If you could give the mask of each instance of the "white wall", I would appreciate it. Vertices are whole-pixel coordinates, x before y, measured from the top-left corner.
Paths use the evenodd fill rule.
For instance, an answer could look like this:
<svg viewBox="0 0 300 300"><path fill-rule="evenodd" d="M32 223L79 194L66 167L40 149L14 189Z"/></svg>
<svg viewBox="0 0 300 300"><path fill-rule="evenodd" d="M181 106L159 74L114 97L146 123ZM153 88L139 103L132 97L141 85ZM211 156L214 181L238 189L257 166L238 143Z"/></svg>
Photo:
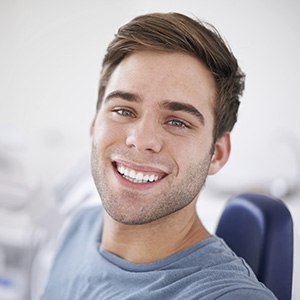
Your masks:
<svg viewBox="0 0 300 300"><path fill-rule="evenodd" d="M214 24L228 41L247 75L246 90L242 101L239 121L232 136L233 148L231 161L224 170L207 184L207 188L230 193L242 190L259 190L268 191L272 185L279 194L290 187L292 192L299 188L300 148L300 123L298 118L300 91L299 77L300 63L299 49L300 43L300 6L297 0L274 1L266 0L238 1L234 0L144 1L88 0L84 1L64 0L14 0L10 1L0 0L0 32L1 36L0 79L1 84L0 97L0 141L7 146L11 143L27 154L26 158L31 172L51 184L76 163L81 156L89 152L89 126L93 117L96 100L100 65L106 46L119 26L138 14L154 11L176 11L196 16Z"/></svg>

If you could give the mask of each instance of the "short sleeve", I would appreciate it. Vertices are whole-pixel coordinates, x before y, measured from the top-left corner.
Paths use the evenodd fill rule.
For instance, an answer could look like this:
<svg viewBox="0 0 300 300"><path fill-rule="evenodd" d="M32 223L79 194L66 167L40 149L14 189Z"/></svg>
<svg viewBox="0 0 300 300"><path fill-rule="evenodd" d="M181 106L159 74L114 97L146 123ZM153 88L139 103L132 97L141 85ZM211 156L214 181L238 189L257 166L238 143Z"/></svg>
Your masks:
<svg viewBox="0 0 300 300"><path fill-rule="evenodd" d="M231 291L225 294L218 298L216 299L221 300L241 300L239 299L248 300L254 300L252 299L259 300L274 300L278 299L275 296L270 290L266 289L252 289L242 288L244 289L239 289Z"/></svg>

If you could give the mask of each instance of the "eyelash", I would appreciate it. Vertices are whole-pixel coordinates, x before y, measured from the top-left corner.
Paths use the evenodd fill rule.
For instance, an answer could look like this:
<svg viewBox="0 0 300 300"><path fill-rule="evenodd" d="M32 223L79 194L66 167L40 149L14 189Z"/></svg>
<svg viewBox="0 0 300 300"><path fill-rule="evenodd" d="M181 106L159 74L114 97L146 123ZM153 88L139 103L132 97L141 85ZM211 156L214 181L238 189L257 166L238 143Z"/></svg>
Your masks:
<svg viewBox="0 0 300 300"><path fill-rule="evenodd" d="M125 117L135 117L135 113L133 112L129 109L123 108L117 108L113 110L112 111L112 112L120 116Z"/></svg>
<svg viewBox="0 0 300 300"><path fill-rule="evenodd" d="M180 129L191 128L191 126L187 123L181 120L175 119L171 119L173 120L170 120L166 123L172 126Z"/></svg>

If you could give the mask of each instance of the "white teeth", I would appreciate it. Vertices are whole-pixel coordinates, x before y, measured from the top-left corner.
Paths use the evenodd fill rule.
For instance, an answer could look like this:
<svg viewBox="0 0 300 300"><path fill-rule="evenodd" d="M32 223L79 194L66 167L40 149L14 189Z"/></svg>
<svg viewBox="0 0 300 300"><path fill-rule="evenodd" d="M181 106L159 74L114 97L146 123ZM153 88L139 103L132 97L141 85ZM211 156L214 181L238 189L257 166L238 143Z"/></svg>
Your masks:
<svg viewBox="0 0 300 300"><path fill-rule="evenodd" d="M143 180L143 173L139 172L138 174L137 172L136 179L136 180L140 181Z"/></svg>
<svg viewBox="0 0 300 300"><path fill-rule="evenodd" d="M153 174L149 175L149 174L144 175L142 172L137 172L131 169L128 169L123 166L118 166L117 169L120 174L123 175L124 178L128 179L128 180L136 183L140 183L153 182L157 181L159 178L159 176Z"/></svg>
<svg viewBox="0 0 300 300"><path fill-rule="evenodd" d="M133 179L136 179L136 172L134 170L130 170L129 175L127 175Z"/></svg>
<svg viewBox="0 0 300 300"><path fill-rule="evenodd" d="M154 175L150 175L149 180L151 182L155 181L154 180L155 175L154 177Z"/></svg>
<svg viewBox="0 0 300 300"><path fill-rule="evenodd" d="M124 172L125 168L122 166L121 165L119 172L123 174L124 174Z"/></svg>
<svg viewBox="0 0 300 300"><path fill-rule="evenodd" d="M129 176L129 170L128 169L124 169L123 173L125 176ZM121 173L120 170L119 172Z"/></svg>
<svg viewBox="0 0 300 300"><path fill-rule="evenodd" d="M145 175L143 178L143 181L146 182L148 181L150 176L149 175Z"/></svg>

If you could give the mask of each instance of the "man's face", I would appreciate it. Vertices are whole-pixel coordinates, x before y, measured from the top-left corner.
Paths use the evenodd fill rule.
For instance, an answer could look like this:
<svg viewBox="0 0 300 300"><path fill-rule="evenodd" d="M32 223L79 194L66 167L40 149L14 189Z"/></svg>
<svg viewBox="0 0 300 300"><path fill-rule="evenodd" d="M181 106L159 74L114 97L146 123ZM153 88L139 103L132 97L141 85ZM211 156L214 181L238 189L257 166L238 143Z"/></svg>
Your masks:
<svg viewBox="0 0 300 300"><path fill-rule="evenodd" d="M126 224L145 224L169 215L181 209L196 200L207 175L210 171L213 137L213 107L215 96L215 85L213 77L204 65L195 58L185 54L147 51L142 51L133 54L124 59L114 71L109 81L92 129L92 172L96 186L101 197L104 208L111 217L117 221Z"/></svg>

